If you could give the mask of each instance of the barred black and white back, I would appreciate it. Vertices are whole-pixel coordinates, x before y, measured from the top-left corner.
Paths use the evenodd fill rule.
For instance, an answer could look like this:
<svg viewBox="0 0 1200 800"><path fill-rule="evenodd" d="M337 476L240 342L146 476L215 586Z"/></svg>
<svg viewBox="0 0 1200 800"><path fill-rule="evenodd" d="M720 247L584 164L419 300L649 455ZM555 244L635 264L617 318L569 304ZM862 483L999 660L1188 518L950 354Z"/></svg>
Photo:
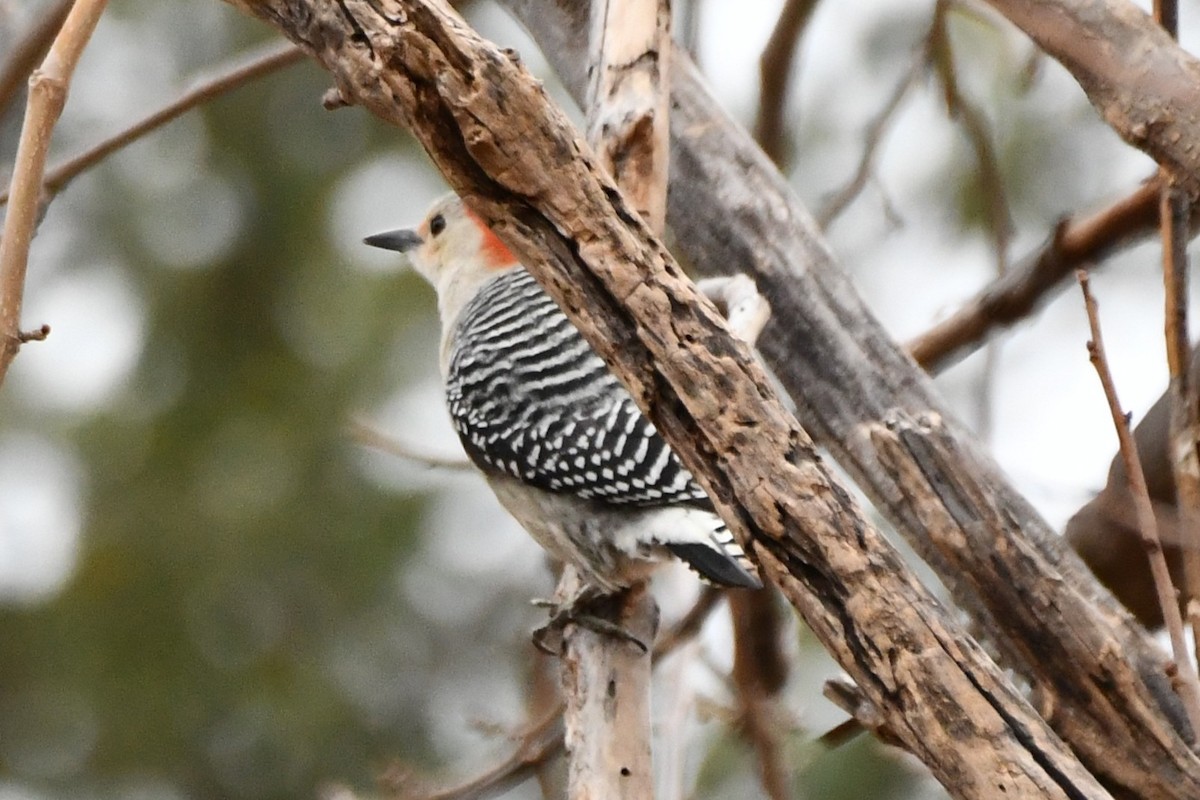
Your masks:
<svg viewBox="0 0 1200 800"><path fill-rule="evenodd" d="M752 567L712 508L708 498L627 392L529 272L518 266L488 281L460 312L453 329L446 375L447 400L452 420L469 457L488 475L514 479L517 483L586 505L579 515L594 524L599 515L612 530L543 530L530 532L561 557L604 559L598 548L608 547L633 558L646 558L654 545L666 547L714 583L737 586L759 586ZM561 534L576 539L567 543L545 540ZM546 527L544 508L535 524ZM638 527L623 524L636 516ZM624 508L624 517L610 513ZM653 515L655 508L670 513Z"/></svg>

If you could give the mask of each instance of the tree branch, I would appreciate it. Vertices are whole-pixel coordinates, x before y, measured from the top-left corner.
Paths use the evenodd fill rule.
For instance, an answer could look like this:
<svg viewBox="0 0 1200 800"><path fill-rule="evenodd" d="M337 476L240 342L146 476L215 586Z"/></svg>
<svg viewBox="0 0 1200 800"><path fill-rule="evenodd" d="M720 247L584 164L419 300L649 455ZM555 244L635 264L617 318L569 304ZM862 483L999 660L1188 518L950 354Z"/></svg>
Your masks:
<svg viewBox="0 0 1200 800"><path fill-rule="evenodd" d="M518 743L510 754L466 780L453 786L426 792L412 790L409 775L390 775L383 778L389 795L402 800L483 800L500 794L524 782L543 764L563 750L563 709L561 703L556 705L514 737Z"/></svg>
<svg viewBox="0 0 1200 800"><path fill-rule="evenodd" d="M272 43L265 48L257 48L250 52L233 58L231 65L220 70L210 77L198 79L193 86L174 100L139 120L118 133L99 142L81 153L51 167L44 176L42 189L48 202L81 173L91 168L107 157L194 108L270 73L299 62L305 58L304 52L290 43ZM0 204L8 203L9 195L5 190L0 196Z"/></svg>
<svg viewBox="0 0 1200 800"><path fill-rule="evenodd" d="M564 729L562 723L564 704L559 700L516 736L518 744L510 754L471 777L453 786L426 792L415 792L410 784L411 778L407 773L386 775L383 780L392 795L405 800L483 800L497 795L524 781L564 747ZM655 666L685 643L694 639L722 598L722 592L705 586L692 608L659 638L652 651L652 659Z"/></svg>
<svg viewBox="0 0 1200 800"><path fill-rule="evenodd" d="M1135 243L1156 231L1161 178L1156 175L1129 195L1093 214L1073 217L1059 223L1045 244L1026 257L1005 275L992 282L955 312L906 345L914 360L928 371L937 372L968 354L996 329L1009 326L1028 316L1053 291L1062 289L1080 265L1099 261L1115 250Z"/></svg>
<svg viewBox="0 0 1200 800"><path fill-rule="evenodd" d="M1182 557L1185 576L1182 595L1187 607L1193 635L1194 655L1200 660L1200 510L1200 459L1197 452L1197 432L1200 428L1200 410L1192 400L1193 390L1190 379L1191 347L1188 334L1188 267L1187 246L1192 203L1167 174L1164 178L1160 207L1160 237L1162 242L1166 352L1170 378L1171 416L1170 420L1171 468L1177 491L1177 522L1187 540ZM1173 39L1178 40L1178 5L1176 0L1155 0L1153 4L1154 17Z"/></svg>
<svg viewBox="0 0 1200 800"><path fill-rule="evenodd" d="M661 233L665 224L669 152L670 9L666 0L601 0L593 5L592 20L591 63L595 65L587 105L588 141L601 160L601 164L654 231Z"/></svg>
<svg viewBox="0 0 1200 800"><path fill-rule="evenodd" d="M75 0L56 0L52 5L44 10L36 22L12 48L0 69L0 119L6 115L22 84L27 81L38 60L42 58L62 25Z"/></svg>
<svg viewBox="0 0 1200 800"><path fill-rule="evenodd" d="M20 318L30 245L37 225L40 188L52 131L62 111L74 68L106 4L106 0L78 0L73 5L39 69L30 77L30 90L9 191L14 200L5 217L3 231L0 237L0 381L2 385L9 366L26 339L20 329Z"/></svg>
<svg viewBox="0 0 1200 800"><path fill-rule="evenodd" d="M693 67L677 51L673 84L672 181L669 218L682 254L703 274L722 274L733 264L750 274L776 310L760 344L763 356L792 396L807 427L876 502L881 513L916 547L1013 666L1056 708L1049 720L1107 783L1137 797L1200 797L1200 764L1172 725L1186 725L1180 705L1162 676L1163 654L1144 630L1134 624L949 413L927 379L887 335L866 308L790 188L737 123L718 110ZM504 0L535 37L569 89L580 96L585 43L577 37L581 8L570 0ZM895 436L878 436L889 419L903 426L902 447L892 447ZM925 525L936 512L944 535L933 536ZM1113 752L1138 753L1138 759L1113 759Z"/></svg>
<svg viewBox="0 0 1200 800"><path fill-rule="evenodd" d="M603 0L592 7L590 61L594 66L587 107L589 144L596 151L601 169L611 177L652 230L661 233L665 222L669 134L670 12L666 0ZM565 630L561 668L568 761L568 795L573 798L654 798L651 738L651 653L617 637L574 624ZM642 581L596 608L601 618L642 642L652 642L658 626L658 607L646 583ZM570 598L578 594L576 570L565 568L558 595Z"/></svg>
<svg viewBox="0 0 1200 800"><path fill-rule="evenodd" d="M528 267L620 377L705 488L763 567L909 748L960 798L994 798L1001 790L1015 796L1104 797L1106 793L920 584L819 462L813 443L782 408L747 348L730 337L714 308L699 296L672 259L604 175L561 113L550 107L542 90L514 60L477 37L443 2L308 2L267 0L242 6L280 27L334 73L340 93L386 120L407 124L451 183Z"/></svg>
<svg viewBox="0 0 1200 800"><path fill-rule="evenodd" d="M1120 405L1105 354L1096 303L1090 291L1087 272L1079 270L1078 280L1084 299L1091 335L1088 345L1089 357L1099 376L1118 437L1120 451L1128 483L1128 490L1134 501L1138 529L1149 560L1161 610L1170 636L1175 662L1174 667L1168 667L1168 672L1182 698L1190 720L1194 738L1200 730L1200 683L1186 647L1182 621L1179 611L1176 592L1163 553L1153 509L1135 442L1129 428L1129 421Z"/></svg>
<svg viewBox="0 0 1200 800"><path fill-rule="evenodd" d="M1098 112L1125 141L1150 155L1175 178L1192 199L1200 195L1200 149L1194 145L1200 138L1200 61L1180 48L1168 32L1129 0L987 0L991 4L1073 74Z"/></svg>
<svg viewBox="0 0 1200 800"><path fill-rule="evenodd" d="M760 91L758 110L754 131L755 139L772 160L783 169L785 164L787 140L784 133L788 94L794 62L800 39L818 4L818 0L786 0L775 26L759 59Z"/></svg>

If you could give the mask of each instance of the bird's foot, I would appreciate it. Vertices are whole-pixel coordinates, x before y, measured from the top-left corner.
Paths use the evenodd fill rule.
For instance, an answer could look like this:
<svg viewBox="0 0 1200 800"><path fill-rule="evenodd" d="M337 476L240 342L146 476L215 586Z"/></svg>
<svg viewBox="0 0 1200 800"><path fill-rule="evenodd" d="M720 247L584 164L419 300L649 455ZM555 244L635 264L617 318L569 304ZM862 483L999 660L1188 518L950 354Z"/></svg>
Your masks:
<svg viewBox="0 0 1200 800"><path fill-rule="evenodd" d="M534 599L534 605L549 609L550 617L547 624L534 631L532 637L533 644L541 651L552 656L560 656L563 650L565 629L569 625L577 625L598 634L631 643L643 653L649 652L649 645L612 619L618 615L622 604L624 592L606 593L592 587L586 587L573 597L561 602L543 599Z"/></svg>

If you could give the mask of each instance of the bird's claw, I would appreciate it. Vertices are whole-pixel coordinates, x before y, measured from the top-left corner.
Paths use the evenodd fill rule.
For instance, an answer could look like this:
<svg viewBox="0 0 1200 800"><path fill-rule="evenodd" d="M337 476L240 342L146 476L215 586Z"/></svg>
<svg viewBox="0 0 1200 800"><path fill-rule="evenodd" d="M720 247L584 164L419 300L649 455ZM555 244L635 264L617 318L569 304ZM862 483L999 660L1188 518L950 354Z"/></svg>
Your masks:
<svg viewBox="0 0 1200 800"><path fill-rule="evenodd" d="M533 605L552 609L547 624L535 630L532 635L533 644L541 651L552 656L560 656L563 651L565 627L572 624L585 628L595 633L633 644L644 654L649 652L649 646L621 625L595 613L594 609L605 601L613 600L613 596L604 594L598 595L584 592L564 603L557 603L543 599L533 599Z"/></svg>

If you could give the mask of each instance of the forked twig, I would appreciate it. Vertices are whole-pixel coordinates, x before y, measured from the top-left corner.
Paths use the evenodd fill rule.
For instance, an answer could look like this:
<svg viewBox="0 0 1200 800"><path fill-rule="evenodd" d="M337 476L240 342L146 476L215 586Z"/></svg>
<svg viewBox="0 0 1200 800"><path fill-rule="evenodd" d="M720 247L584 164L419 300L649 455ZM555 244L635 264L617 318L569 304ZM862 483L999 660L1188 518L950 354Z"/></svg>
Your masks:
<svg viewBox="0 0 1200 800"><path fill-rule="evenodd" d="M864 144L855 172L847 182L829 194L816 214L816 221L820 228L827 229L862 192L871 177L878 151L888 126L894 118L902 102L922 72L927 62L926 49L918 47L910 61L908 68L895 85L884 105L868 122L864 135Z"/></svg>

